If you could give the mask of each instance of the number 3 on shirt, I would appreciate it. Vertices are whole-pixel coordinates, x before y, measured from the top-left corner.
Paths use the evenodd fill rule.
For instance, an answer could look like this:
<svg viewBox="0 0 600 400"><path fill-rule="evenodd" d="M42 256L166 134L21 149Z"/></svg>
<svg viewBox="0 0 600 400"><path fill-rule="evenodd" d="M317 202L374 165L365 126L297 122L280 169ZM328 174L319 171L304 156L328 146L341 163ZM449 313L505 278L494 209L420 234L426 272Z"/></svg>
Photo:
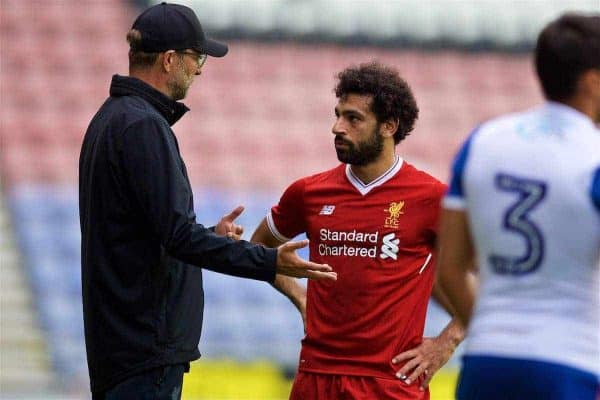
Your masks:
<svg viewBox="0 0 600 400"><path fill-rule="evenodd" d="M526 242L526 250L524 255L517 257L498 254L490 254L489 260L495 272L499 274L524 275L535 271L542 262L544 254L544 238L539 228L528 217L528 213L534 209L545 197L547 186L545 182L522 178L500 173L495 176L495 187L501 191L518 193L518 200L508 208L504 215L503 227L509 231L522 236Z"/></svg>

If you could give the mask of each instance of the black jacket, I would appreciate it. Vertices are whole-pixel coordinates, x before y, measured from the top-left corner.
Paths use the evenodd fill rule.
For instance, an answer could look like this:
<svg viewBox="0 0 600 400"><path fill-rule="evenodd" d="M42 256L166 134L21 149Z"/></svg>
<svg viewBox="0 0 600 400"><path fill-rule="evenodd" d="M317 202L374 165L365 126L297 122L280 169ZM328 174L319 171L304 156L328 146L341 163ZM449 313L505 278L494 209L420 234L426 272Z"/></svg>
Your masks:
<svg viewBox="0 0 600 400"><path fill-rule="evenodd" d="M86 346L92 393L103 391L120 381L141 371L164 365L192 361L200 356L197 348L201 334L203 307L202 267L231 275L272 282L275 276L276 251L242 241L238 242L219 236L195 221L192 192L184 163L180 156L177 140L170 127L188 110L185 105L174 101L140 80L116 75L112 79L109 97L91 121L84 139L79 162L79 200L82 237L82 289Z"/></svg>

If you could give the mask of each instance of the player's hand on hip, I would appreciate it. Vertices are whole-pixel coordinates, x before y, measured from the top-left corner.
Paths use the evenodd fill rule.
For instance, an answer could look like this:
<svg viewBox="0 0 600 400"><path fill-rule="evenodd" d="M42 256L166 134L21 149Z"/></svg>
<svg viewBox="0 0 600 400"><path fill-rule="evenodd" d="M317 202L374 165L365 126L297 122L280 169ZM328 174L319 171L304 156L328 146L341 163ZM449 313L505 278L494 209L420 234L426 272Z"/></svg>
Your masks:
<svg viewBox="0 0 600 400"><path fill-rule="evenodd" d="M446 340L442 337L437 337L433 338L424 338L422 343L418 346L410 350L400 353L392 359L392 364L398 364L406 362L397 373L396 376L408 385L414 383L417 379L421 380L420 387L423 391L428 386L430 381L433 376L448 360L454 352L455 345Z"/></svg>
<svg viewBox="0 0 600 400"><path fill-rule="evenodd" d="M244 230L243 226L234 223L235 219L244 211L244 206L238 206L230 213L224 216L215 227L215 233L222 236L226 236L230 238L235 240L239 240L243 234Z"/></svg>
<svg viewBox="0 0 600 400"><path fill-rule="evenodd" d="M295 251L308 245L308 240L300 240L302 241L288 242L278 247L276 273L293 277L306 278L317 280L337 280L337 275L329 265L316 263L302 259Z"/></svg>

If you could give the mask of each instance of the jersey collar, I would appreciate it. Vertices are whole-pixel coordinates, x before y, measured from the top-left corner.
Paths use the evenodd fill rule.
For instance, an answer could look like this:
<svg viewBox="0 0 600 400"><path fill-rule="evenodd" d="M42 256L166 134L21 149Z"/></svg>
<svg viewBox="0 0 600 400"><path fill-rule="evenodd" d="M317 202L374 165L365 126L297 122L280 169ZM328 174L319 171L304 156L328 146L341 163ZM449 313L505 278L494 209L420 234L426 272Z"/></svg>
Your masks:
<svg viewBox="0 0 600 400"><path fill-rule="evenodd" d="M350 183L363 195L367 194L374 188L382 185L395 176L398 171L400 170L403 164L403 160L400 156L396 155L394 163L389 169L380 176L368 184L363 183L352 171L350 165L346 163L346 175Z"/></svg>

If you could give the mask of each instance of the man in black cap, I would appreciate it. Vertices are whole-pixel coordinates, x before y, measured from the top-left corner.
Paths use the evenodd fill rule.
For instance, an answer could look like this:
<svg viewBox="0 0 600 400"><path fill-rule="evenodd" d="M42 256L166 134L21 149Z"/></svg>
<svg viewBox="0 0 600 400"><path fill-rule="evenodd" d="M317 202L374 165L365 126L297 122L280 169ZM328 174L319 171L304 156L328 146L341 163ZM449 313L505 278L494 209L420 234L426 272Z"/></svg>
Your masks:
<svg viewBox="0 0 600 400"><path fill-rule="evenodd" d="M206 38L192 9L179 5L162 3L146 10L137 18L127 36L129 43L129 77L114 75L110 89L110 96L90 122L81 150L79 169L79 198L82 239L82 286L85 335L92 394L94 399L178 399L181 395L183 375L189 368L189 362L199 357L198 346L202 326L203 296L201 267L236 276L273 282L276 273L292 276L336 280L336 275L329 266L305 261L296 254L297 249L306 246L306 241L287 244L273 250L239 240L243 229L233 222L244 208L238 207L211 229L195 222L192 192L176 138L170 127L189 109L178 101L184 98L196 75L200 75L207 56L222 57L227 53L227 46Z"/></svg>

